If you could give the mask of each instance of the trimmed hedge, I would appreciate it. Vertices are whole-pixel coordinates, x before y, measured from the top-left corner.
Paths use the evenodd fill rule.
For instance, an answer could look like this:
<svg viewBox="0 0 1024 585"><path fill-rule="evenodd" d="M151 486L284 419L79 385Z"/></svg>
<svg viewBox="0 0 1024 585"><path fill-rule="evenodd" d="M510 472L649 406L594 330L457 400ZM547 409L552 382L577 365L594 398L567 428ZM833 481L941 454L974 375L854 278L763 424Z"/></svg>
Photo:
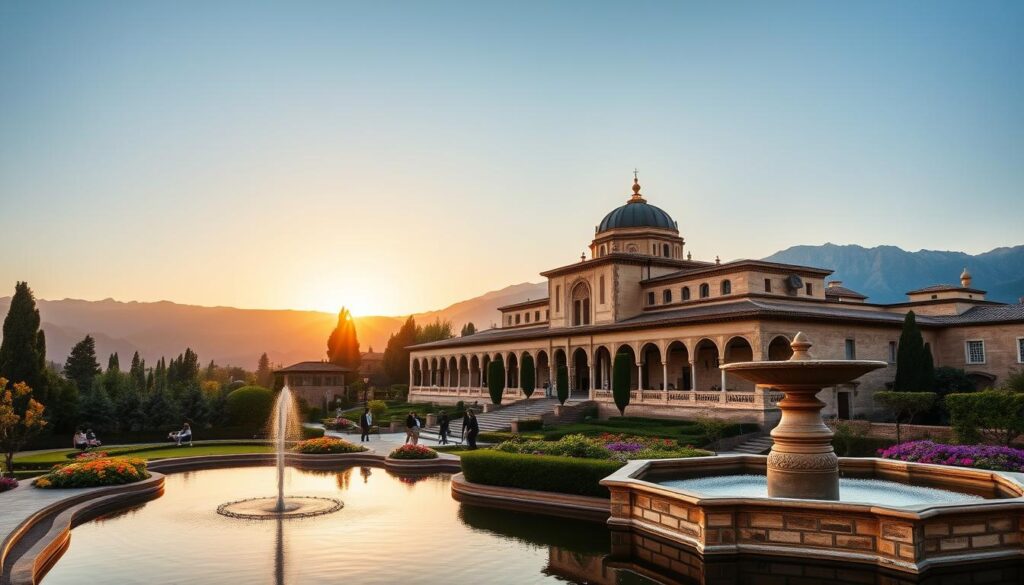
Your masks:
<svg viewBox="0 0 1024 585"><path fill-rule="evenodd" d="M267 423L276 396L271 390L258 386L246 386L233 391L227 395L225 407L228 417L232 424L253 429L263 428Z"/></svg>
<svg viewBox="0 0 1024 585"><path fill-rule="evenodd" d="M620 468L624 463L618 461L602 459L587 459L556 456L526 455L485 450L462 453L461 458L463 473L468 481L480 484L606 498L610 497L608 490L598 482Z"/></svg>
<svg viewBox="0 0 1024 585"><path fill-rule="evenodd" d="M517 424L519 431L531 431L542 430L544 425L542 419L536 418L538 419L526 419L518 420Z"/></svg>

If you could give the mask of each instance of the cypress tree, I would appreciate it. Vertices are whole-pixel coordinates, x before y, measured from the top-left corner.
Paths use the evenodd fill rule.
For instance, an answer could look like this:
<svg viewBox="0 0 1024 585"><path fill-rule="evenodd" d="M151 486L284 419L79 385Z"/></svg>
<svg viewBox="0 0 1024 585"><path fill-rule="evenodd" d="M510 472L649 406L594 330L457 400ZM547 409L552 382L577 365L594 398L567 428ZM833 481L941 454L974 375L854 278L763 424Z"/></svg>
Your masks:
<svg viewBox="0 0 1024 585"><path fill-rule="evenodd" d="M3 338L0 344L0 377L7 379L10 384L25 382L32 390L33 397L44 405L48 397L47 380L45 374L45 338L40 328L40 317L32 291L26 282L18 282L6 317L3 324Z"/></svg>
<svg viewBox="0 0 1024 585"><path fill-rule="evenodd" d="M520 385L526 398L530 398L536 387L536 378L534 360L531 354L526 354L523 358L520 370Z"/></svg>
<svg viewBox="0 0 1024 585"><path fill-rule="evenodd" d="M925 343L923 348L924 366L922 374L921 387L921 391L931 392L935 390L936 384L936 378L934 360L930 343Z"/></svg>
<svg viewBox="0 0 1024 585"><path fill-rule="evenodd" d="M488 377L487 384L490 397L493 404L500 405L502 401L503 393L505 386L505 368L500 360L491 361L488 367Z"/></svg>
<svg viewBox="0 0 1024 585"><path fill-rule="evenodd" d="M569 396L569 384L568 369L564 364L557 367L556 380L556 395L561 405L564 405Z"/></svg>
<svg viewBox="0 0 1024 585"><path fill-rule="evenodd" d="M475 325L471 322L464 324L461 330L461 336L464 337L472 335L476 333Z"/></svg>
<svg viewBox="0 0 1024 585"><path fill-rule="evenodd" d="M268 388L270 387L273 381L273 374L267 353L263 353L259 359L256 371L256 384Z"/></svg>
<svg viewBox="0 0 1024 585"><path fill-rule="evenodd" d="M327 353L330 363L351 369L353 371L358 371L361 361L361 357L354 319L344 306L339 313L337 325L331 333L327 342Z"/></svg>
<svg viewBox="0 0 1024 585"><path fill-rule="evenodd" d="M100 366L96 358L95 340L88 334L84 339L76 344L72 349L65 363L64 375L77 384L80 395L86 395L92 388L94 379L101 373Z"/></svg>
<svg viewBox="0 0 1024 585"><path fill-rule="evenodd" d="M119 362L119 358L116 352L109 355L108 361L107 372L120 372Z"/></svg>
<svg viewBox="0 0 1024 585"><path fill-rule="evenodd" d="M631 394L630 386L631 372L633 365L631 356L626 353L617 353L613 363L612 386L612 393L615 405L619 410L621 415L624 415L624 411L630 402Z"/></svg>
<svg viewBox="0 0 1024 585"><path fill-rule="evenodd" d="M129 372L132 384L136 391L141 393L147 389L145 361L139 356L138 350L134 354Z"/></svg>
<svg viewBox="0 0 1024 585"><path fill-rule="evenodd" d="M382 366L389 380L396 384L410 384L409 374L410 352L407 348L417 342L417 327L414 318L409 316L399 331L390 336L384 353Z"/></svg>
<svg viewBox="0 0 1024 585"><path fill-rule="evenodd" d="M926 365L924 354L924 344L922 335L916 323L916 316L912 310L906 314L898 346L896 372L892 390L899 392L925 391L929 389L924 378Z"/></svg>

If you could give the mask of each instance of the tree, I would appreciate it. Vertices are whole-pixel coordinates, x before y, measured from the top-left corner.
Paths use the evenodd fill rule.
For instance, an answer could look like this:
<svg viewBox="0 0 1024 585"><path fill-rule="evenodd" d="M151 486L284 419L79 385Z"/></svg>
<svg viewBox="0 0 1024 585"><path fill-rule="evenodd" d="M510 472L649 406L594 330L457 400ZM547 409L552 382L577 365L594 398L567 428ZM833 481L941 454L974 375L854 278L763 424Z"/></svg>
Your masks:
<svg viewBox="0 0 1024 585"><path fill-rule="evenodd" d="M874 399L893 413L896 421L897 443L901 443L901 423L905 418L907 423L912 423L915 416L932 408L935 403L936 397L935 392L897 392L883 391L874 393Z"/></svg>
<svg viewBox="0 0 1024 585"><path fill-rule="evenodd" d="M104 386L102 379L96 378L91 389L81 394L81 417L84 425L90 426L98 432L114 432L118 426L114 404Z"/></svg>
<svg viewBox="0 0 1024 585"><path fill-rule="evenodd" d="M619 410L621 415L624 415L624 410L628 406L631 397L630 380L633 367L632 359L630 355L626 353L617 353L613 363L612 386L612 393L615 405Z"/></svg>
<svg viewBox="0 0 1024 585"><path fill-rule="evenodd" d="M557 367L556 378L556 396L560 404L564 405L569 396L569 384L568 369L564 364Z"/></svg>
<svg viewBox="0 0 1024 585"><path fill-rule="evenodd" d="M66 377L76 383L80 394L88 393L92 388L94 379L101 373L100 366L96 358L95 341L89 334L84 339L76 344L72 349L65 363L64 373Z"/></svg>
<svg viewBox="0 0 1024 585"><path fill-rule="evenodd" d="M523 357L520 369L520 385L526 398L530 398L536 387L536 377L534 360L531 354L527 354Z"/></svg>
<svg viewBox="0 0 1024 585"><path fill-rule="evenodd" d="M144 406L144 410L148 426L152 429L164 429L172 427L178 424L179 420L177 406L170 398L164 388L158 387L154 387L147 398Z"/></svg>
<svg viewBox="0 0 1024 585"><path fill-rule="evenodd" d="M414 318L410 316L398 331L390 336L383 357L382 367L390 382L401 384L410 384L409 374L410 354L408 347L417 343L417 328Z"/></svg>
<svg viewBox="0 0 1024 585"><path fill-rule="evenodd" d="M438 317L434 322L422 327L417 327L416 343L419 344L449 339L453 337L453 327L451 321L442 321Z"/></svg>
<svg viewBox="0 0 1024 585"><path fill-rule="evenodd" d="M505 368L500 360L491 361L488 367L488 371L487 384L490 397L493 404L500 405L502 401L502 397L505 386Z"/></svg>
<svg viewBox="0 0 1024 585"><path fill-rule="evenodd" d="M349 311L343 307L339 313L337 325L330 335L327 344L327 353L330 363L350 369L354 372L359 370L361 358L355 323Z"/></svg>
<svg viewBox="0 0 1024 585"><path fill-rule="evenodd" d="M5 469L8 475L13 476L13 460L15 453L21 450L28 441L41 432L47 423L43 416L45 407L34 399L32 388L23 382L18 382L7 388L8 380L0 376L0 427L0 446L5 456Z"/></svg>
<svg viewBox="0 0 1024 585"><path fill-rule="evenodd" d="M142 392L147 388L146 383L146 374L145 361L141 359L138 352L136 351L133 357L129 372L129 376L131 380L132 385L137 392Z"/></svg>
<svg viewBox="0 0 1024 585"><path fill-rule="evenodd" d="M1000 386L999 389L1007 392L1024 393L1024 369L1011 369L1009 373Z"/></svg>
<svg viewBox="0 0 1024 585"><path fill-rule="evenodd" d="M48 391L45 373L45 337L40 328L40 317L32 291L26 282L18 282L6 317L3 324L3 337L0 343L0 375L12 383L23 382L33 390L33 395L44 401L47 397Z"/></svg>
<svg viewBox="0 0 1024 585"><path fill-rule="evenodd" d="M201 426L207 422L209 415L209 404L198 382L192 382L187 387L179 404L181 415L193 425L197 425Z"/></svg>
<svg viewBox="0 0 1024 585"><path fill-rule="evenodd" d="M256 384L268 388L272 385L273 379L273 373L270 365L270 361L267 354L264 352L259 359L256 371Z"/></svg>
<svg viewBox="0 0 1024 585"><path fill-rule="evenodd" d="M116 352L109 355L108 361L107 372L120 372L119 362L119 358Z"/></svg>
<svg viewBox="0 0 1024 585"><path fill-rule="evenodd" d="M916 316L912 310L906 315L898 347L896 373L893 385L893 392L915 392L930 391L934 389L934 366L930 368L928 364L931 359L930 352L930 347L926 347L919 329L916 323Z"/></svg>
<svg viewBox="0 0 1024 585"><path fill-rule="evenodd" d="M471 322L464 324L461 330L461 336L464 337L472 335L476 333L475 325Z"/></svg>

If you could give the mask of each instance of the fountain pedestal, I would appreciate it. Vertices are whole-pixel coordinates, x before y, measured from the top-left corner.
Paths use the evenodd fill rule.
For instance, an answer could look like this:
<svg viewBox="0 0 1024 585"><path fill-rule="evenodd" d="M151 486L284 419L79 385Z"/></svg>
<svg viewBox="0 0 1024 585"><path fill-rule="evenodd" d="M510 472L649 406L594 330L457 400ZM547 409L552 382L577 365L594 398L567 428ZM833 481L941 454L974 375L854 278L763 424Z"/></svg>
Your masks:
<svg viewBox="0 0 1024 585"><path fill-rule="evenodd" d="M815 397L822 388L848 382L870 371L887 366L886 362L861 360L819 360L811 358L809 351L811 344L802 333L798 333L791 344L793 355L788 361L744 362L722 365L722 369L758 384L769 385L785 394L785 398L777 404L782 412L779 424L771 433L774 444L767 461L768 495L774 497L828 500L839 500L838 473L838 461L831 444L833 433L823 422L820 413L825 404Z"/></svg>

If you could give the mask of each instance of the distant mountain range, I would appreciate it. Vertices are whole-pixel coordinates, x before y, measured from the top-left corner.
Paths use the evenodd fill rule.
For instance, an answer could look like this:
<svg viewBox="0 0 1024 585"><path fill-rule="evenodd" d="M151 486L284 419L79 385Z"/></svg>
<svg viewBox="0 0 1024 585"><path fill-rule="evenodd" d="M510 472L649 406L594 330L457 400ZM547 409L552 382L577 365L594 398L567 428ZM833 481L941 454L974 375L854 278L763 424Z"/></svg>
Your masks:
<svg viewBox="0 0 1024 585"><path fill-rule="evenodd" d="M254 369L260 353L267 352L274 363L281 364L325 358L327 336L337 320L336 314L312 311L260 310L184 305L166 301L154 302L89 301L68 299L38 301L48 345L48 359L62 363L73 345L88 333L94 335L103 366L109 352L118 352L124 364L136 350L151 363L160 356L175 356L188 347L194 348L204 362L209 360ZM964 266L973 274L975 287L989 291L989 299L1015 303L1024 293L1024 246L997 249L974 256L959 252L926 251L910 252L891 246L868 247L828 244L817 246L796 246L770 255L766 260L835 269L833 277L848 287L869 296L869 302L896 302L904 300L906 291L933 284L956 283ZM413 315L420 324L439 318L452 321L456 334L465 322L473 322L480 331L499 321L498 306L547 296L547 285L543 283L520 283L463 301L439 310ZM383 351L389 335L398 329L406 317L374 316L356 318L362 350ZM0 315L6 315L11 297L0 298Z"/></svg>
<svg viewBox="0 0 1024 585"><path fill-rule="evenodd" d="M959 284L960 273L966 266L973 277L972 287L988 291L988 299L1015 304L1024 294L1024 245L998 248L978 255L970 255L962 252L922 250L917 252L909 252L893 246L864 247L856 245L839 245L828 243L820 246L795 246L768 256L764 260L829 268L836 272L829 278L843 281L844 286L869 296L869 302L886 303L905 301L907 291L935 284Z"/></svg>

